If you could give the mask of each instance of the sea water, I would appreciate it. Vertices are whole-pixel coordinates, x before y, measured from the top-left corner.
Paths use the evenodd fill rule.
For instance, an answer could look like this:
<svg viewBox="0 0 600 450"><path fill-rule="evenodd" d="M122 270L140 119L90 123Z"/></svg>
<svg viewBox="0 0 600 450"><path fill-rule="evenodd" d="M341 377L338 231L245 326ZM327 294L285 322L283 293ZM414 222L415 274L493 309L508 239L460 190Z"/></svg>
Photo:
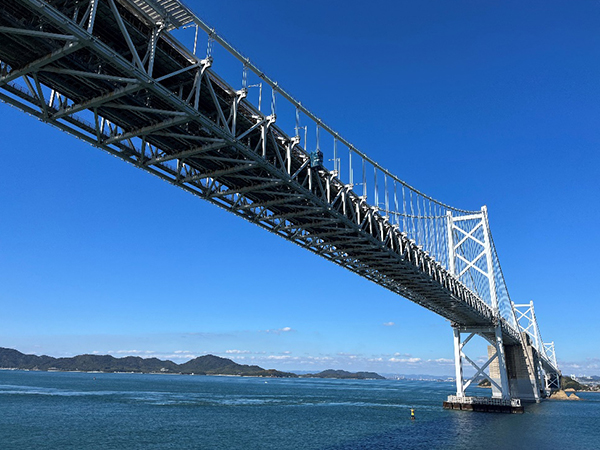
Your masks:
<svg viewBox="0 0 600 450"><path fill-rule="evenodd" d="M600 449L600 394L581 393L582 401L546 401L526 406L526 414L518 415L450 411L442 409L442 401L455 389L452 383L398 380L264 379L260 378L135 374L73 373L0 370L0 449L320 449L335 450L374 449L504 449ZM410 408L415 410L416 420L410 420ZM490 391L478 389L488 396Z"/></svg>

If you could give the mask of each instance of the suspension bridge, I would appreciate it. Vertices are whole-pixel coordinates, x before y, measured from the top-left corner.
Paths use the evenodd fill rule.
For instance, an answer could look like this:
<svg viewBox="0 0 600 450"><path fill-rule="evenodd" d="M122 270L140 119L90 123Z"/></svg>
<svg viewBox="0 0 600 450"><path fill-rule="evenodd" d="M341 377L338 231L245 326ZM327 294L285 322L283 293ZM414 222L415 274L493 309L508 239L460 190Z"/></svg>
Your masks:
<svg viewBox="0 0 600 450"><path fill-rule="evenodd" d="M284 90L178 0L3 0L0 5L0 100L292 242L446 318L453 328L457 392L444 405L458 409L516 410L523 401L538 401L561 384L553 343L543 342L533 304L514 304L510 298L490 229L486 207L473 211L451 207L415 189L363 153ZM214 51L217 46L239 66L238 82L229 82L217 72ZM465 347L476 336L488 342L488 361L478 365ZM483 376L493 385L491 398L467 396L466 389ZM465 364L473 366L475 374L467 380L462 372Z"/></svg>

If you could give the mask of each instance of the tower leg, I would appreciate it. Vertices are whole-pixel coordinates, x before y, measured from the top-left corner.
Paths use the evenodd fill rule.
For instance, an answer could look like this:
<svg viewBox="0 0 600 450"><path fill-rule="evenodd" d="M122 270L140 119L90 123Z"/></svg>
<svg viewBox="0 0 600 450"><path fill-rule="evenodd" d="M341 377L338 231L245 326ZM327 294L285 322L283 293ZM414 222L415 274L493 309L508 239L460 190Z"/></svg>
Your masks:
<svg viewBox="0 0 600 450"><path fill-rule="evenodd" d="M464 397L464 387L463 372L461 352L461 343L460 332L458 328L453 328L454 336L454 347L455 363L456 385L457 391L456 395L459 397Z"/></svg>
<svg viewBox="0 0 600 450"><path fill-rule="evenodd" d="M504 345L503 343L501 326L502 325L498 324L495 329L495 345L497 354L497 358L500 382L501 390L500 397L505 400L510 400L510 391L508 378L506 366L506 359Z"/></svg>

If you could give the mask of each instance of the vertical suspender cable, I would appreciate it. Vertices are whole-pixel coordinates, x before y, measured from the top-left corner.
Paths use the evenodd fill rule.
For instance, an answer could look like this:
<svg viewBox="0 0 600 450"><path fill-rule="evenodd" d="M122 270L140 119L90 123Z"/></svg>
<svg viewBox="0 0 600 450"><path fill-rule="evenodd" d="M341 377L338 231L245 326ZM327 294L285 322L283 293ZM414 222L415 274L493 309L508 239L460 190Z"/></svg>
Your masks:
<svg viewBox="0 0 600 450"><path fill-rule="evenodd" d="M394 185L394 196L395 214L396 224L399 228L400 225L399 220L399 208L397 194L397 184L395 180L393 181Z"/></svg>
<svg viewBox="0 0 600 450"><path fill-rule="evenodd" d="M435 204L435 212L436 220L435 218L436 248L437 259L441 264L443 253L442 255L441 243L440 239L442 238L440 227L440 217L441 215L439 209L439 205Z"/></svg>
<svg viewBox="0 0 600 450"><path fill-rule="evenodd" d="M259 83L259 96L258 107L258 111L261 112L262 96L262 90L263 84L261 83L263 82Z"/></svg>
<svg viewBox="0 0 600 450"><path fill-rule="evenodd" d="M415 220L413 202L413 193L412 189L409 190L410 198L410 211L411 233L410 237L416 244L417 240L417 237Z"/></svg>
<svg viewBox="0 0 600 450"><path fill-rule="evenodd" d="M212 57L212 53L214 38L210 35L209 34L207 45L207 59L211 58Z"/></svg>
<svg viewBox="0 0 600 450"><path fill-rule="evenodd" d="M333 156L334 168L335 176L340 176L338 168L337 148L337 140L334 136L333 151Z"/></svg>
<svg viewBox="0 0 600 450"><path fill-rule="evenodd" d="M379 197L378 193L377 176L377 170L374 166L374 199L375 207L378 208L379 208Z"/></svg>
<svg viewBox="0 0 600 450"><path fill-rule="evenodd" d="M429 232L429 236L430 244L429 242L430 253L431 255L435 255L435 236L433 232L433 220L431 210L431 202L427 201L427 205L428 217L427 221Z"/></svg>
<svg viewBox="0 0 600 450"><path fill-rule="evenodd" d="M422 222L421 215L420 200L420 196L416 195L417 213L417 245L422 245Z"/></svg>
<svg viewBox="0 0 600 450"><path fill-rule="evenodd" d="M364 158L362 158L362 165L363 185L363 198L366 202L367 200L367 194L368 196L367 189L366 168L366 163Z"/></svg>
<svg viewBox="0 0 600 450"><path fill-rule="evenodd" d="M426 198L421 198L422 206L422 216L423 238L423 249L428 253L430 253L430 238L428 224L428 218L426 206Z"/></svg>
<svg viewBox="0 0 600 450"><path fill-rule="evenodd" d="M402 185L402 194L403 212L402 217L403 215L403 229L404 233L408 236L407 214L406 202L405 193L405 187L406 186Z"/></svg>
<svg viewBox="0 0 600 450"><path fill-rule="evenodd" d="M272 88L271 110L271 115L274 116L276 115L276 89L274 88Z"/></svg>
<svg viewBox="0 0 600 450"><path fill-rule="evenodd" d="M386 215L390 216L389 215L389 199L388 188L387 177L384 173L384 196Z"/></svg>
<svg viewBox="0 0 600 450"><path fill-rule="evenodd" d="M352 158L352 151L349 147L349 183L352 188L353 185L353 177Z"/></svg>
<svg viewBox="0 0 600 450"><path fill-rule="evenodd" d="M316 126L316 151L319 152L320 150L320 127L318 123Z"/></svg>

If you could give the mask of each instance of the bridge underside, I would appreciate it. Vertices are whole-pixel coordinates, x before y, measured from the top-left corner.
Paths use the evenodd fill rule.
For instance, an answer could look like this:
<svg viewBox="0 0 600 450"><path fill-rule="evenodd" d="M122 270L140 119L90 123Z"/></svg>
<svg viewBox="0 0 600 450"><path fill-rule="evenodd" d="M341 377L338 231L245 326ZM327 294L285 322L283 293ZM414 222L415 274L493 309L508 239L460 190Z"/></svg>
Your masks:
<svg viewBox="0 0 600 450"><path fill-rule="evenodd" d="M169 23L146 0L3 0L0 4L0 99L27 113L152 174L366 278L450 320L454 328L457 369L457 404L466 405L464 391L470 382L462 383L462 358L469 360L480 374L487 368L495 396L490 404L513 407L514 397L536 400L540 396L543 374L558 374L555 356L540 355L520 333L517 318L510 324L499 311L486 217L477 225L484 238L476 234L477 230L459 227L473 216L449 217L450 264L449 270L390 222L387 212L371 205L338 177L309 155L297 136L290 137L278 126L275 114L265 115L246 100L247 88L233 89L212 70L212 58L199 59L167 31L190 20L189 13L175 0L155 0L175 9ZM461 350L473 335L483 336L494 348L487 363L480 368ZM468 270L476 270L488 278L492 307L463 283ZM469 239L485 249L470 260L460 253L462 243ZM463 260L461 268L454 267L454 260ZM461 344L460 333L471 333ZM463 233L454 243L453 232Z"/></svg>
<svg viewBox="0 0 600 450"><path fill-rule="evenodd" d="M211 68L211 59L198 59L167 33L163 25L137 9L133 3L121 0L93 2L54 0L3 0L0 8L0 99L128 162L221 207L431 310L456 324L464 326L488 326L495 321L491 308L389 222L378 209L369 205L331 172L321 166L312 166L308 153L277 126L275 116L265 116L245 100L246 92L229 87ZM519 342L518 335L500 319L505 342L515 344Z"/></svg>

